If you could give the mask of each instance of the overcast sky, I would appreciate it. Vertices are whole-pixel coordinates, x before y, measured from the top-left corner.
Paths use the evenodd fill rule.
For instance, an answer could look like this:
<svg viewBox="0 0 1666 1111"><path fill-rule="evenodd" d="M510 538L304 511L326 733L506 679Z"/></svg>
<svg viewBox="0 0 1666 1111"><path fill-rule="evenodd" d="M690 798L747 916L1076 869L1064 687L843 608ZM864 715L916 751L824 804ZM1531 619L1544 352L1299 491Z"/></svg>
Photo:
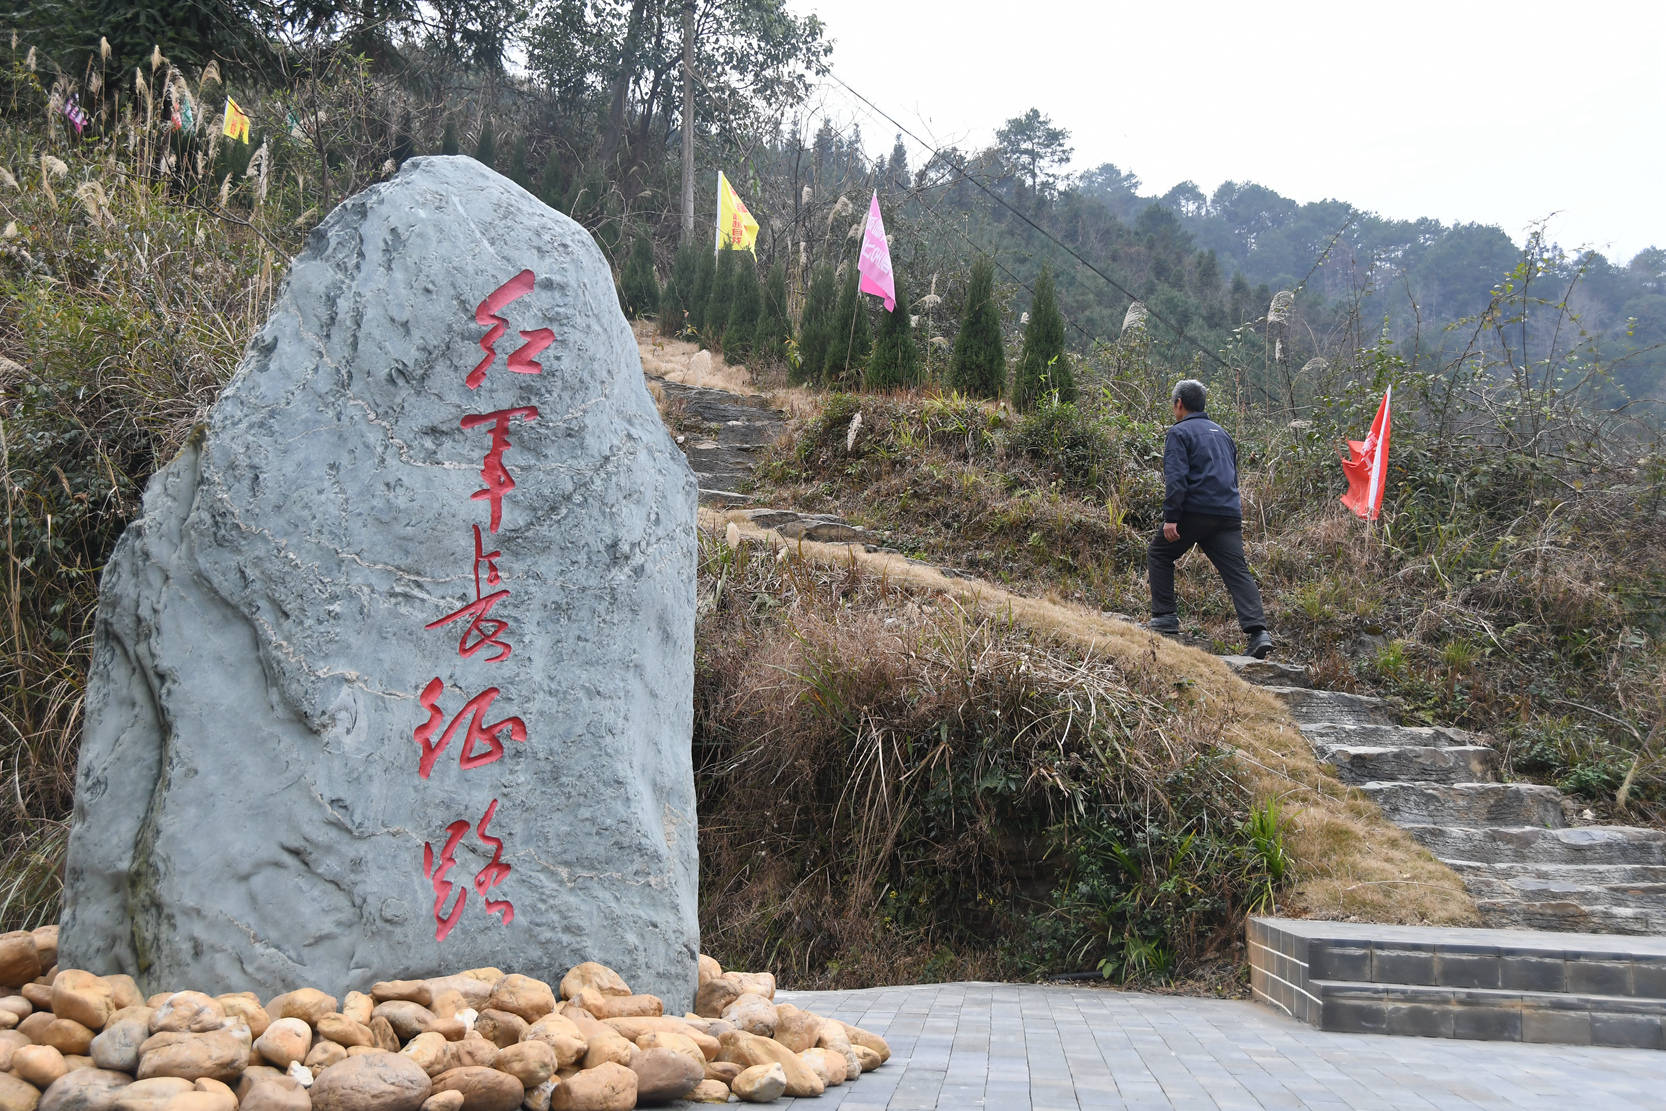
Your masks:
<svg viewBox="0 0 1666 1111"><path fill-rule="evenodd" d="M788 0L794 11L818 13L835 43L832 71L903 125L936 145L986 146L1002 123L1034 106L1072 133L1075 171L1111 162L1138 175L1148 196L1189 178L1210 194L1224 180L1255 181L1301 203L1333 197L1386 217L1494 224L1520 243L1530 225L1549 217L1549 238L1566 248L1593 247L1621 264L1646 245L1666 246L1666 5L1657 0L1568 3L1403 0L1389 5L1283 0L1124 4L1043 0L944 2L937 0ZM835 120L856 121L874 154L889 149L895 128L833 86L822 95Z"/></svg>

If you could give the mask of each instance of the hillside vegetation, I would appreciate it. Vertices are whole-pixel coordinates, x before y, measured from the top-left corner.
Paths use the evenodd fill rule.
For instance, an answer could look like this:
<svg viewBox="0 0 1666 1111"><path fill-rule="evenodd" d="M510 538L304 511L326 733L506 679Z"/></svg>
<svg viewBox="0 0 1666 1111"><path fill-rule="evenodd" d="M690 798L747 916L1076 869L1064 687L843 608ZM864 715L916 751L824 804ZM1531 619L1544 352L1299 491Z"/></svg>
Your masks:
<svg viewBox="0 0 1666 1111"><path fill-rule="evenodd" d="M1184 971L1223 949L1253 906L1461 921L1468 902L1418 849L1385 851L1379 875L1336 870L1386 830L1296 749L1280 771L1274 712L1193 652L1024 613L1051 600L1140 615L1144 545L1161 501L1155 464L1170 381L1198 373L1241 446L1253 558L1284 648L1326 685L1392 693L1413 716L1494 731L1518 774L1546 777L1629 822L1661 820L1666 676L1666 456L1648 399L1662 392L1649 327L1581 323L1584 292L1605 280L1647 309L1649 262L1615 275L1536 240L1515 257L1447 270L1454 293L1383 329L1371 298L1312 285L1246 246L1240 274L1166 207L1105 202L1105 173L1068 183L1048 175L1046 118L1015 117L1001 146L912 170L900 149L876 165L855 134L817 123L803 105L828 52L818 25L766 0L702 0L696 210L710 212L715 169L726 168L764 224L757 257L676 249L677 5L549 5L521 23L499 5L400 7L367 26L322 8L56 9L0 52L0 439L8 512L3 641L0 929L54 918L98 574L150 474L176 450L229 375L307 232L331 206L419 153L472 153L583 223L616 266L624 308L750 364L760 384L790 392L802 420L756 476L761 498L839 513L888 533L890 546L1002 583L1008 612L971 599L954 581L901 582L901 571L771 556L714 528L704 545L698 701L707 926L725 963L791 968L803 983L1103 966L1116 975ZM1374 530L1341 513L1337 446L1362 432L1389 383L1399 404L1386 515ZM887 315L853 291L861 203L876 182L891 231L904 311ZM1208 568L1192 560L1179 576L1189 630L1209 647L1236 647L1236 631ZM247 145L219 133L228 92L254 117ZM1143 301L1137 312L1053 242L1068 244ZM1050 270L1068 351L1039 299ZM531 69L511 77L501 58L517 40ZM1242 718L1242 737L1219 735L1222 701ZM78 135L62 111L72 94L90 118ZM1275 783L1226 750L1256 753ZM1190 220L1228 219L1214 200Z"/></svg>

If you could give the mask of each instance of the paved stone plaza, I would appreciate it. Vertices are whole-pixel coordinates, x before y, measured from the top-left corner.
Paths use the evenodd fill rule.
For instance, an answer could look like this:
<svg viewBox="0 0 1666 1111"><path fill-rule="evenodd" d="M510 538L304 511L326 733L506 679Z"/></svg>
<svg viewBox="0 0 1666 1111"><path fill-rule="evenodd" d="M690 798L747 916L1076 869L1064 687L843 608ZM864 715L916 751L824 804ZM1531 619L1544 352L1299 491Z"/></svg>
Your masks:
<svg viewBox="0 0 1666 1111"><path fill-rule="evenodd" d="M1666 1108L1666 1054L1659 1051L1324 1033L1250 1002L1151 995L1089 987L962 983L822 992L778 992L777 999L863 1026L887 1038L894 1054L885 1067L813 1100L794 1101L805 1111L912 1111L987 1108L991 1111L1086 1111L1172 1108L1231 1111L1286 1109L1553 1109Z"/></svg>

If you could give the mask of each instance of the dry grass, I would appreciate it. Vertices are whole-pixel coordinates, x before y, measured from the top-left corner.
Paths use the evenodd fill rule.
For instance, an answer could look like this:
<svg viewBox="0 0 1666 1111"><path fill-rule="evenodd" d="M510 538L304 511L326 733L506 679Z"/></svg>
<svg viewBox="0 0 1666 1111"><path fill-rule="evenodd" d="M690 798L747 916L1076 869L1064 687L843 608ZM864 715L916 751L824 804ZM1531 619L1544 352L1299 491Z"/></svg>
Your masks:
<svg viewBox="0 0 1666 1111"><path fill-rule="evenodd" d="M1320 918L1423 924L1471 924L1478 921L1476 908L1458 876L1381 815L1375 806L1319 765L1303 737L1274 698L1242 682L1217 658L1155 636L1121 620L1059 602L1020 596L983 582L953 577L893 554L867 552L851 546L792 541L750 523L743 513L701 510L701 528L741 541L766 544L808 561L831 566L859 566L886 581L945 596L974 611L998 616L1073 644L1089 656L1109 660L1129 673L1182 685L1212 721L1221 740L1234 749L1256 801L1277 800L1288 821L1287 842L1296 867L1296 880L1282 912Z"/></svg>
<svg viewBox="0 0 1666 1111"><path fill-rule="evenodd" d="M684 385L717 389L748 396L757 394L746 366L729 364L720 353L703 350L694 342L662 336L653 321L637 320L633 324L644 371L652 377Z"/></svg>

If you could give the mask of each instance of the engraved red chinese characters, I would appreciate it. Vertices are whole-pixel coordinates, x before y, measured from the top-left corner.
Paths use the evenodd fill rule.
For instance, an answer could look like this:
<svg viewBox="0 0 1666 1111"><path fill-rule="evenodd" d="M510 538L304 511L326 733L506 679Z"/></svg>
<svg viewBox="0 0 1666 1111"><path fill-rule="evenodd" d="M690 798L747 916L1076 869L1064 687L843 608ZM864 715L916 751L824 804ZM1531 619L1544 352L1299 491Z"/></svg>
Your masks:
<svg viewBox="0 0 1666 1111"><path fill-rule="evenodd" d="M426 625L426 629L435 629L465 617L469 618L459 641L458 652L461 657L471 657L482 648L489 645L498 650L483 661L496 664L511 655L512 645L502 637L509 625L509 621L489 616L494 605L510 596L510 591L505 588L484 595L482 591L481 566L486 565L486 585L498 585L501 579L496 562L502 551L485 551L480 526L473 525L475 551L473 569L475 600L461 608Z"/></svg>
<svg viewBox="0 0 1666 1111"><path fill-rule="evenodd" d="M508 435L510 421L517 418L530 422L537 419L539 412L535 406L524 406L465 416L460 423L464 430L490 425L491 444L484 457L481 474L486 487L470 495L474 500L488 500L490 504L489 531L496 533L501 523L503 497L516 485L503 462L503 456L511 445Z"/></svg>
<svg viewBox="0 0 1666 1111"><path fill-rule="evenodd" d="M470 699L452 719L436 742L433 738L445 716L438 703L444 689L444 683L437 677L429 682L419 697L420 704L429 712L428 720L413 731L420 749L419 776L427 779L435 762L452 740L459 727L468 718L459 758L459 766L466 770L494 762L503 755L504 749L500 736L507 729L511 740L525 743L527 733L521 718L511 717L486 725L482 721L501 690L491 686Z"/></svg>
<svg viewBox="0 0 1666 1111"><path fill-rule="evenodd" d="M486 373L496 358L496 342L508 328L508 321L499 314L502 309L531 290L535 279L532 271L528 269L521 272L493 291L476 307L475 316L477 323L489 329L479 343L486 356L465 378L465 383L471 390L479 387L484 381ZM526 374L540 374L542 367L532 358L553 343L553 332L549 327L519 332L526 341L507 357L507 368L512 372Z"/></svg>
<svg viewBox="0 0 1666 1111"><path fill-rule="evenodd" d="M445 902L456 885L444 878L456 862L455 853L471 825L467 820L457 820L447 826L447 838L436 857L432 844L424 843L424 873L431 881L435 895L434 912L437 941L443 941L461 919L467 899L467 890L460 891L450 910L446 911ZM513 921L514 909L511 901L492 899L488 893L512 872L512 866L502 861L503 841L487 832L495 813L499 800L493 799L476 829L479 839L492 848L492 860L474 877L473 890L483 897L486 914L498 914L505 925Z"/></svg>

